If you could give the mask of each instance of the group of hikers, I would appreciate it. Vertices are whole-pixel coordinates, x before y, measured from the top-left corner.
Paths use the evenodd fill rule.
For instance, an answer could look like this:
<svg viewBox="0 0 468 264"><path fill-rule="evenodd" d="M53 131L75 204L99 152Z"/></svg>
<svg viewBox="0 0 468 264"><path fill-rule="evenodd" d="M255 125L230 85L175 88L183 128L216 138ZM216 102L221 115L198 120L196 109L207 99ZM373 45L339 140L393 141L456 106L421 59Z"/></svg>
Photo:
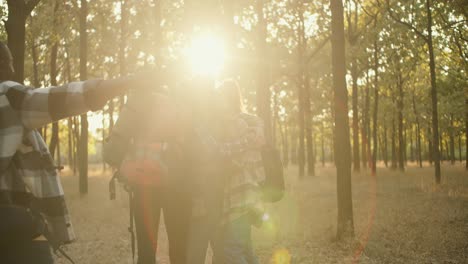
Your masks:
<svg viewBox="0 0 468 264"><path fill-rule="evenodd" d="M169 255L171 263L205 263L207 248L211 246L213 253L213 263L236 264L258 263L252 244L251 228L262 224L265 202L274 202L280 199L284 190L281 163L277 153L264 137L263 123L261 119L244 111L240 89L234 80L226 80L216 87L202 78L197 78L176 87L168 87L148 73L108 80L91 80L66 84L62 86L32 89L12 80L14 74L13 59L7 45L0 43L0 263L54 263L51 251L61 251L61 245L74 241L75 236L57 170L47 146L37 129L64 118L103 108L109 99L127 94L128 98L104 146L104 160L114 168L115 174L109 186L118 180L129 193L131 231L136 228L137 252L137 264L156 263L156 253L160 215L162 210L169 243Z"/></svg>

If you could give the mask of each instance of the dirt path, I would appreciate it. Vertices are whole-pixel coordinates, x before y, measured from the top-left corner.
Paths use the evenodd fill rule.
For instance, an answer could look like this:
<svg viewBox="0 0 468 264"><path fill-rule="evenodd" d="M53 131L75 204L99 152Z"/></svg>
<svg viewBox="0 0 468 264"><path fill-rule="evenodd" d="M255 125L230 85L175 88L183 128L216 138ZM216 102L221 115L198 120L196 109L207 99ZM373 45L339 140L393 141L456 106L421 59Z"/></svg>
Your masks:
<svg viewBox="0 0 468 264"><path fill-rule="evenodd" d="M272 259L278 260L276 263L301 263L468 263L468 174L461 165L451 166L446 164L443 168L443 185L437 188L433 184L432 168L418 168L410 166L404 174L382 168L376 179L365 173L353 176L353 196L356 239L338 243L333 240L336 230L336 179L333 167L317 167L317 176L300 181L294 176L298 174L294 168L288 170L288 195L279 203L269 207L269 220L265 222L263 228L254 232L254 239L261 263L270 263ZM63 178L64 187L78 238L76 242L66 247L68 253L79 263L131 263L130 237L127 230L128 224L128 198L124 192L118 192L116 201L110 201L108 197L108 182L110 175L97 169L91 172L89 180L89 194L83 197L78 194L78 178L65 171ZM164 227L160 233L158 253L159 263L169 263L167 256L168 250ZM60 257L58 263L67 263Z"/></svg>

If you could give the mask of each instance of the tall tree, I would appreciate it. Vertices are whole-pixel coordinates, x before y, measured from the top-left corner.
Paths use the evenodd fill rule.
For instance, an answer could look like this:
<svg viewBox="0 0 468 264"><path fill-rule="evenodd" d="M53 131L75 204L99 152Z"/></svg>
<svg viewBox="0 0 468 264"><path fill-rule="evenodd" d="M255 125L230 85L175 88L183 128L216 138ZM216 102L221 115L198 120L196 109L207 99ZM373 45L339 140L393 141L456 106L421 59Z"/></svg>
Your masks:
<svg viewBox="0 0 468 264"><path fill-rule="evenodd" d="M79 155L78 162L79 160L79 189L81 194L85 194L88 193L88 123L87 114L82 114L80 119L81 119L81 134L78 151ZM83 81L87 79L87 37L88 39L87 30L87 17L88 15L87 0L80 0L81 5L80 10L80 75L80 79Z"/></svg>
<svg viewBox="0 0 468 264"><path fill-rule="evenodd" d="M387 10L391 18L398 23L405 26L424 41L428 48L430 76L431 89L430 93L431 97L432 117L432 159L434 163L435 173L435 180L438 185L441 181L440 154L439 131L438 106L437 91L436 68L433 38L433 28L432 5L432 0L425 0L426 18L425 29L423 30L416 28L413 24L398 17L394 12L393 7L390 3L390 0L386 0L387 6Z"/></svg>
<svg viewBox="0 0 468 264"><path fill-rule="evenodd" d="M11 51L13 58L13 63L15 70L14 81L22 83L24 79L24 60L25 48L26 20L36 6L40 0L7 0L8 8L8 18L5 22L6 31L8 35L8 46Z"/></svg>
<svg viewBox="0 0 468 264"><path fill-rule="evenodd" d="M52 46L50 58L50 81L52 86L57 86L57 76L58 72L57 67L57 59L58 51L59 37L57 33L57 29L59 20L59 16L58 11L60 2L56 0L54 1L52 33L51 39L52 41ZM50 142L49 149L53 157L55 157L56 149L59 150L59 125L58 121L52 124L52 133ZM57 153L57 156L60 160L60 153Z"/></svg>
<svg viewBox="0 0 468 264"><path fill-rule="evenodd" d="M271 142L272 133L271 132L271 109L270 102L271 98L269 86L267 62L266 59L268 55L267 52L266 35L267 37L267 22L265 18L264 5L265 0L257 0L255 7L258 19L257 30L257 39L256 43L257 55L257 86L256 92L257 112L259 117L263 119L264 123L265 131L265 135L268 141Z"/></svg>
<svg viewBox="0 0 468 264"><path fill-rule="evenodd" d="M338 221L337 228L337 237L341 238L348 235L354 235L353 211L352 200L351 175L351 151L349 133L348 104L348 98L346 84L345 42L343 4L341 0L330 0L330 6L332 17L332 35L331 39L332 49L332 66L334 93L335 120L335 162L337 170Z"/></svg>

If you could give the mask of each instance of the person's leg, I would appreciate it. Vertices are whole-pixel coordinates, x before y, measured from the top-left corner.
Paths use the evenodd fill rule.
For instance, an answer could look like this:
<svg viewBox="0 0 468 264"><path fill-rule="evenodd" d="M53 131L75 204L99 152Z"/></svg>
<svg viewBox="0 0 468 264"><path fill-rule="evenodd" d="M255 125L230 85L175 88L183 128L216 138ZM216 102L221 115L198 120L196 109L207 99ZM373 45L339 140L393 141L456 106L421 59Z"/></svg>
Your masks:
<svg viewBox="0 0 468 264"><path fill-rule="evenodd" d="M138 264L152 264L156 263L156 253L160 213L161 207L159 198L153 189L149 188L137 188L134 193L134 206L135 224L137 240L137 248Z"/></svg>
<svg viewBox="0 0 468 264"><path fill-rule="evenodd" d="M53 264L54 262L48 241L31 241L29 242L16 243L7 247L2 248L0 251L0 263L5 264Z"/></svg>
<svg viewBox="0 0 468 264"><path fill-rule="evenodd" d="M251 224L247 216L243 216L225 225L219 232L215 241L214 250L214 254L215 264L221 263L226 264L258 264L257 258L254 252L251 237Z"/></svg>
<svg viewBox="0 0 468 264"><path fill-rule="evenodd" d="M191 212L190 209L190 202L189 197L186 192L182 192L175 188L171 188L163 194L165 195L163 208L164 217L169 244L169 253L171 264L178 264L193 263L188 261L187 260L187 242L188 230Z"/></svg>

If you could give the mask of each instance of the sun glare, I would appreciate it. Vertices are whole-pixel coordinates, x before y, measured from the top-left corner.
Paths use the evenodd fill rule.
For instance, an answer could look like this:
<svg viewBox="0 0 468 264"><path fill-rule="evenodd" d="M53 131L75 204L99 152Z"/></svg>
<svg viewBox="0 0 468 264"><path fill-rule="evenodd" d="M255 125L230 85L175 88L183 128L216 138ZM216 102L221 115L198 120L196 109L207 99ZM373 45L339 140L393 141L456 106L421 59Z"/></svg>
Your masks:
<svg viewBox="0 0 468 264"><path fill-rule="evenodd" d="M195 74L206 75L216 75L220 73L223 67L225 55L224 50L223 42L218 38L214 36L209 34L204 34L206 35L201 35L193 39L190 46L187 51L187 55L189 59L192 69Z"/></svg>

